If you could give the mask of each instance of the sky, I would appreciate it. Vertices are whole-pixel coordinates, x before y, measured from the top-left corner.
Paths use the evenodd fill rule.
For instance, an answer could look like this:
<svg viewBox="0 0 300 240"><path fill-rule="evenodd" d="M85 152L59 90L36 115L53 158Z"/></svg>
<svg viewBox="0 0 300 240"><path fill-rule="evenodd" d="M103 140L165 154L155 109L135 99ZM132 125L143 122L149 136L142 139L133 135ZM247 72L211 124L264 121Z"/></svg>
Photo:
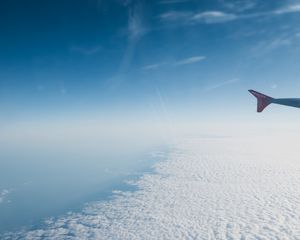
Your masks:
<svg viewBox="0 0 300 240"><path fill-rule="evenodd" d="M280 141L279 145L267 144L269 150L276 149L274 155L290 157L300 135L300 109L270 104L262 113L256 113L256 99L246 90L253 89L274 97L300 97L300 25L300 0L143 0L0 0L0 207L3 214L0 218L0 231L31 224L30 220L35 220L64 213L84 202L95 199L94 194L111 188L127 175L138 172L152 164L154 159L145 156L158 146L167 151L170 143L180 140L179 135L199 135L205 138L221 139L220 146L228 146L243 151L238 142L231 142L230 136L248 133L262 149L266 141L260 139L261 135ZM250 138L245 154L261 154L253 146ZM186 163L193 163L186 170L187 175L194 170L194 164L188 153ZM154 190L160 187L156 178L163 179L165 175L153 176ZM128 213L127 207L116 205L116 212ZM294 177L297 169L293 165L287 175ZM157 195L150 193L149 209ZM179 177L184 166L178 165L175 169ZM214 154L218 146L210 145L209 152ZM231 166L241 166L241 172L249 167L235 163ZM277 173L274 169L274 175L268 175L271 183ZM200 153L201 149L196 146L191 151ZM286 186L295 181L287 177ZM253 177L261 173L250 167L254 171ZM226 169L226 165L215 165L220 167ZM161 205L171 206L167 201ZM232 154L226 150L224 156ZM239 168L228 174L239 172ZM147 193L137 192L147 197Z"/></svg>
<svg viewBox="0 0 300 240"><path fill-rule="evenodd" d="M299 66L300 54L300 1L294 0L273 1L241 0L228 1L224 0L159 0L155 1L121 0L97 0L23 1L13 0L0 2L0 119L2 133L13 136L11 128L16 132L32 132L33 127L37 133L44 129L45 136L68 126L78 126L89 125L90 121L97 122L102 126L126 126L130 129L145 129L152 125L168 125L166 132L178 125L194 123L199 125L209 123L222 124L223 122L248 124L252 121L262 121L255 114L255 100L246 90L254 89L275 97L300 97ZM267 122L275 118L290 123L300 116L296 109L276 107L263 113Z"/></svg>

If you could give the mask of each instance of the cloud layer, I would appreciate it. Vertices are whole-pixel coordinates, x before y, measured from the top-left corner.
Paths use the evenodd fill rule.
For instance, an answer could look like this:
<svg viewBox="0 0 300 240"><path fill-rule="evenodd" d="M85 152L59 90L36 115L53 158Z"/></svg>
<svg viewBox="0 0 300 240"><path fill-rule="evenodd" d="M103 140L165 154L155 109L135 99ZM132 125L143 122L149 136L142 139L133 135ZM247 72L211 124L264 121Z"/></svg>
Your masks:
<svg viewBox="0 0 300 240"><path fill-rule="evenodd" d="M90 203L81 213L71 213L58 219L48 219L45 228L8 235L7 239L138 239L300 239L300 204L299 155L292 147L283 149L282 140L273 137L237 138L206 138L187 139L176 145L165 162L158 163L155 167L155 173L145 175L140 179L131 184L138 186L139 190L132 192L115 191L113 199L109 201Z"/></svg>

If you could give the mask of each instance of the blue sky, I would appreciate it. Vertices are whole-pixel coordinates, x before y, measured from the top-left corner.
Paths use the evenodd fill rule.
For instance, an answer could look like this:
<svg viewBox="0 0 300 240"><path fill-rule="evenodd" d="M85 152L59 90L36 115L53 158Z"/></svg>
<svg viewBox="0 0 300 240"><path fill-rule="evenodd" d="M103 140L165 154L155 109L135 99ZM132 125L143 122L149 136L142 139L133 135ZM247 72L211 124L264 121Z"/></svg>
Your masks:
<svg viewBox="0 0 300 240"><path fill-rule="evenodd" d="M87 201L87 195L112 187L108 183L152 164L146 154L158 145L163 146L176 142L181 134L192 134L212 137L242 135L245 130L254 136L270 135L287 146L277 150L284 155L291 143L296 144L300 134L300 110L272 104L261 114L256 113L256 100L246 90L254 89L275 97L300 97L300 0L230 0L25 0L0 0L0 202L5 210L4 216L0 216L0 232L9 225L2 227L1 222L8 216L14 226L60 211L65 212L65 205L73 207L74 201ZM232 143L233 148L240 148L238 144ZM215 152L216 147L212 146L209 151Z"/></svg>
<svg viewBox="0 0 300 240"><path fill-rule="evenodd" d="M102 0L20 1L14 0L0 2L0 52L0 120L2 124L27 121L41 122L56 119L64 121L97 117L115 121L135 121L148 120L155 115L182 121L206 122L213 121L218 122L222 118L232 121L242 121L255 115L255 102L246 90L252 88L277 97L300 97L299 66L300 54L300 1L274 1L238 0L234 1L216 0L212 1L180 0L137 1L131 0ZM276 113L283 111L292 111L279 109Z"/></svg>

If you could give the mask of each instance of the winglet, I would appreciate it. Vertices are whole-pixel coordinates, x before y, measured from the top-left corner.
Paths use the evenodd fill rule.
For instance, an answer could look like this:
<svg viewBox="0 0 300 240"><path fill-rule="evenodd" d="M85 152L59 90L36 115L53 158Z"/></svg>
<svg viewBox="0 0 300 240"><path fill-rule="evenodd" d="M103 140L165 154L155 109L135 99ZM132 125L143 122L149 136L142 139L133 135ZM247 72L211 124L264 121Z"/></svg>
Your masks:
<svg viewBox="0 0 300 240"><path fill-rule="evenodd" d="M261 112L271 103L272 103L273 98L258 92L253 90L248 90L249 92L257 98L257 112Z"/></svg>

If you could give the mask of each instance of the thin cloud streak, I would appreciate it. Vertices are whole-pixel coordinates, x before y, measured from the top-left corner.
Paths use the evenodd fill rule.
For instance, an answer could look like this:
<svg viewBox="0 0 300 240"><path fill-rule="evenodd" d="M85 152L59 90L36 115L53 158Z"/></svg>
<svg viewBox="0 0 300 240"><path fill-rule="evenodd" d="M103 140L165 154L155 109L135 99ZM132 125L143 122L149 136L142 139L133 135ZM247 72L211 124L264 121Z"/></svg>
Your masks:
<svg viewBox="0 0 300 240"><path fill-rule="evenodd" d="M222 12L216 11L208 11L206 12L202 12L197 14L193 16L191 20L197 22L212 23L219 23L231 21L236 19L237 17L236 15Z"/></svg>
<svg viewBox="0 0 300 240"><path fill-rule="evenodd" d="M294 44L299 44L298 38L297 34L289 34L291 35L286 34L284 35L278 36L274 36L273 38L265 40L263 40L259 42L251 49L254 54L258 56L264 55L265 54L276 49L283 47L289 47Z"/></svg>
<svg viewBox="0 0 300 240"><path fill-rule="evenodd" d="M152 65L147 65L142 68L144 70L152 70L157 69L164 65L165 64L150 64Z"/></svg>
<svg viewBox="0 0 300 240"><path fill-rule="evenodd" d="M292 5L288 5L281 8L272 12L275 14L282 14L293 13L300 12L300 4L290 4Z"/></svg>
<svg viewBox="0 0 300 240"><path fill-rule="evenodd" d="M138 2L139 1L125 2L128 12L127 37L127 46L125 50L124 54L120 62L119 68L116 74L111 78L109 80L111 83L112 88L118 88L124 80L126 73L130 67L137 45L141 38L147 33L147 29L144 24L144 5L142 1Z"/></svg>
<svg viewBox="0 0 300 240"><path fill-rule="evenodd" d="M193 15L193 13L192 12L184 11L169 11L160 15L160 19L163 21L181 21L179 20L188 21Z"/></svg>
<svg viewBox="0 0 300 240"><path fill-rule="evenodd" d="M137 40L141 38L147 31L143 23L142 5L138 4L137 4L132 7L129 8L128 19L128 29L129 39L133 40Z"/></svg>
<svg viewBox="0 0 300 240"><path fill-rule="evenodd" d="M237 78L229 80L222 82L221 82L217 84L209 86L204 89L204 92L207 92L215 90L223 87L228 85L237 83L241 80Z"/></svg>
<svg viewBox="0 0 300 240"><path fill-rule="evenodd" d="M207 58L204 56L200 56L201 55L197 56L193 56L188 58L183 59L173 62L166 62L153 64L147 65L141 68L144 70L155 70L164 66L169 66L173 67L186 65L193 64L204 60Z"/></svg>
<svg viewBox="0 0 300 240"><path fill-rule="evenodd" d="M243 14L237 15L233 13L229 13L220 11L207 11L195 13L187 12L176 11L172 11L166 12L160 15L160 19L163 21L172 22L178 21L182 21L189 24L201 23L210 24L224 23L237 20L257 18L259 17L270 16L282 15L287 14L296 13L300 12L300 4L290 4L292 5L287 5L272 11L254 13L250 14Z"/></svg>
<svg viewBox="0 0 300 240"><path fill-rule="evenodd" d="M207 57L203 56L194 56L189 58L188 58L178 61L174 63L174 66L186 65L196 63L201 61L205 59Z"/></svg>

